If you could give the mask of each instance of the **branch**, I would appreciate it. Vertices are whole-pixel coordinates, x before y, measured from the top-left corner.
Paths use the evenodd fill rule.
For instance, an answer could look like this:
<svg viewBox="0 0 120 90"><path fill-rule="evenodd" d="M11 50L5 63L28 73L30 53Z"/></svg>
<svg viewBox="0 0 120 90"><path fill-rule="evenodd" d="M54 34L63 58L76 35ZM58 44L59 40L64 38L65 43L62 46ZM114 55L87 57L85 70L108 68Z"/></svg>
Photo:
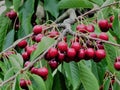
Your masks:
<svg viewBox="0 0 120 90"><path fill-rule="evenodd" d="M120 44L118 44L108 41L97 38L95 38L88 36L85 34L81 34L74 32L71 30L69 30L68 33L74 36L77 35L75 36L82 37L90 39L97 41L101 41L101 42L109 44L115 46L120 47Z"/></svg>
<svg viewBox="0 0 120 90"><path fill-rule="evenodd" d="M54 44L53 44L46 50L45 50L43 54L42 54L33 61L26 67L19 71L13 76L11 77L7 80L1 83L0 82L0 87L1 87L5 84L13 80L17 77L18 74L22 73L27 70L37 62L42 59L51 47L56 46L58 42L62 39L65 34L66 36L66 34L68 31L68 29L65 29L60 35L59 37Z"/></svg>

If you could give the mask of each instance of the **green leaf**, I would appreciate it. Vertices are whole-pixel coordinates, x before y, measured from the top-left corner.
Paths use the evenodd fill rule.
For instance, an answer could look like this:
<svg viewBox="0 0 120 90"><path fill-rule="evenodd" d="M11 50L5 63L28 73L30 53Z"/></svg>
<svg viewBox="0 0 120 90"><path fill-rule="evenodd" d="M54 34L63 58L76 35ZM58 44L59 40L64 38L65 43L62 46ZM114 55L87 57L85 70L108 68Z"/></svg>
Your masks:
<svg viewBox="0 0 120 90"><path fill-rule="evenodd" d="M12 66L13 67L14 67L16 71L20 70L22 67L20 63L20 60L23 60L21 59L19 59L19 57L15 55L11 55L10 57L9 55L9 60Z"/></svg>
<svg viewBox="0 0 120 90"><path fill-rule="evenodd" d="M49 13L50 11L50 14L56 18L57 18L59 14L58 9L58 1L56 0L44 0L44 5L45 11L46 9ZM54 9L54 10L53 11L53 9Z"/></svg>
<svg viewBox="0 0 120 90"><path fill-rule="evenodd" d="M60 71L57 71L57 72L54 77L53 85L52 90L67 90L66 86L65 85L65 79L63 75Z"/></svg>
<svg viewBox="0 0 120 90"><path fill-rule="evenodd" d="M37 50L36 51L32 53L30 61L31 60L33 60L37 57L50 46L54 43L55 40L51 38L47 37L43 37L41 41L41 43L40 41L37 47Z"/></svg>
<svg viewBox="0 0 120 90"><path fill-rule="evenodd" d="M119 43L120 40L120 27L118 15L118 11L115 11L115 15L113 23L113 31L115 34L117 38L118 42L119 44L120 42Z"/></svg>
<svg viewBox="0 0 120 90"><path fill-rule="evenodd" d="M23 90L20 88L19 81L20 81L19 74L15 79L12 89L13 90Z"/></svg>
<svg viewBox="0 0 120 90"><path fill-rule="evenodd" d="M6 80L13 76L14 74L14 67L11 68L6 72L4 76L4 80Z"/></svg>
<svg viewBox="0 0 120 90"><path fill-rule="evenodd" d="M103 0L88 0L100 6L103 4Z"/></svg>
<svg viewBox="0 0 120 90"><path fill-rule="evenodd" d="M113 64L115 59L117 55L117 51L114 46L113 46L109 44L104 44L105 49L106 53L106 58L105 58L108 64L108 67L111 72L114 72L114 65Z"/></svg>
<svg viewBox="0 0 120 90"><path fill-rule="evenodd" d="M21 24L21 27L24 31L26 35L30 33L32 31L31 18L34 11L34 1L36 0L26 0L24 4L22 6L20 10L19 16Z"/></svg>
<svg viewBox="0 0 120 90"><path fill-rule="evenodd" d="M108 77L107 81L106 79L104 85L104 90L109 90L110 82L111 81Z"/></svg>
<svg viewBox="0 0 120 90"><path fill-rule="evenodd" d="M85 90L99 90L99 87L98 82L96 78L89 68L81 61L79 64L80 75L79 73L81 81Z"/></svg>
<svg viewBox="0 0 120 90"><path fill-rule="evenodd" d="M1 51L4 45L4 40L6 36L7 30L10 22L9 19L2 16L0 16L0 51Z"/></svg>
<svg viewBox="0 0 120 90"><path fill-rule="evenodd" d="M8 6L8 8L12 6L13 3L12 0L5 0L5 4L7 8Z"/></svg>
<svg viewBox="0 0 120 90"><path fill-rule="evenodd" d="M59 7L60 9L73 8L83 7L84 8L92 8L93 6L93 4L87 0L61 0L59 3Z"/></svg>
<svg viewBox="0 0 120 90"><path fill-rule="evenodd" d="M29 74L29 77L32 83L33 90L46 90L45 84L43 80L40 76L32 74Z"/></svg>
<svg viewBox="0 0 120 90"><path fill-rule="evenodd" d="M17 12L19 8L21 3L21 0L13 0L13 1L14 8Z"/></svg>
<svg viewBox="0 0 120 90"><path fill-rule="evenodd" d="M14 40L14 38L15 30L11 30L7 35L5 39L5 43L3 48L5 49L9 47L9 46L13 44Z"/></svg>
<svg viewBox="0 0 120 90"><path fill-rule="evenodd" d="M65 72L66 77L68 80L72 85L73 86L73 90L77 90L81 83L80 82L80 74L79 76L80 73L79 68L77 64L78 63L72 62L68 63L64 63L63 65Z"/></svg>

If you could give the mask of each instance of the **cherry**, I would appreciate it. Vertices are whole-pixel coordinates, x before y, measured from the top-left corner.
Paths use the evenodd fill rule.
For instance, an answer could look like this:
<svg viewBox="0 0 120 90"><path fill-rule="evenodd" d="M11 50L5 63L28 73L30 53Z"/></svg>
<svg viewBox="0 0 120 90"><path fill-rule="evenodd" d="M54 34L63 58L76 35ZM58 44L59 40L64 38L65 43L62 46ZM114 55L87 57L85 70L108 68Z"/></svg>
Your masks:
<svg viewBox="0 0 120 90"><path fill-rule="evenodd" d="M106 57L106 53L104 49L97 49L99 50L95 51L95 57L100 60Z"/></svg>
<svg viewBox="0 0 120 90"><path fill-rule="evenodd" d="M118 61L114 63L114 68L119 71L120 69L120 62Z"/></svg>
<svg viewBox="0 0 120 90"><path fill-rule="evenodd" d="M76 29L78 31L84 33L86 33L87 29L86 31L86 25L82 24L81 24L77 26Z"/></svg>
<svg viewBox="0 0 120 90"><path fill-rule="evenodd" d="M118 56L115 60L115 62L120 62L120 56Z"/></svg>
<svg viewBox="0 0 120 90"><path fill-rule="evenodd" d="M112 28L112 23L109 23L109 28Z"/></svg>
<svg viewBox="0 0 120 90"><path fill-rule="evenodd" d="M111 24L113 22L114 18L114 16L110 16L110 19L109 17Z"/></svg>
<svg viewBox="0 0 120 90"><path fill-rule="evenodd" d="M106 33L102 32L101 34L100 32L99 39L100 39L108 41L109 39L108 35Z"/></svg>
<svg viewBox="0 0 120 90"><path fill-rule="evenodd" d="M24 67L27 67L30 63L30 61L26 61L24 65Z"/></svg>
<svg viewBox="0 0 120 90"><path fill-rule="evenodd" d="M27 85L25 80L24 79L20 79L20 87L24 89L27 88Z"/></svg>
<svg viewBox="0 0 120 90"><path fill-rule="evenodd" d="M70 58L74 58L76 56L76 52L74 48L68 48L67 52L67 56Z"/></svg>
<svg viewBox="0 0 120 90"><path fill-rule="evenodd" d="M41 67L43 68L38 68L37 72L37 76L38 75L42 77L46 77L48 74L48 69L45 67Z"/></svg>
<svg viewBox="0 0 120 90"><path fill-rule="evenodd" d="M32 47L27 47L27 50L26 51L29 56L31 55L34 50L35 52L35 48L31 46Z"/></svg>
<svg viewBox="0 0 120 90"><path fill-rule="evenodd" d="M33 28L33 32L35 35L41 33L42 31L42 26L40 25L35 25Z"/></svg>
<svg viewBox="0 0 120 90"><path fill-rule="evenodd" d="M80 51L78 50L82 47L81 46L79 42L73 42L71 46L72 49L73 47L76 51Z"/></svg>
<svg viewBox="0 0 120 90"><path fill-rule="evenodd" d="M53 59L48 62L49 64L52 69L56 69L58 66L58 62Z"/></svg>
<svg viewBox="0 0 120 90"><path fill-rule="evenodd" d="M27 41L25 40L20 41L17 45L17 46L21 48L25 48L27 45Z"/></svg>
<svg viewBox="0 0 120 90"><path fill-rule="evenodd" d="M90 59L94 58L95 54L95 52L93 48L87 48L85 51L85 57L89 59Z"/></svg>
<svg viewBox="0 0 120 90"><path fill-rule="evenodd" d="M98 21L99 28L100 28L102 32L107 32L109 29L109 24L107 20L103 19Z"/></svg>
<svg viewBox="0 0 120 90"><path fill-rule="evenodd" d="M90 33L89 36L95 38L97 38L97 34L95 33Z"/></svg>
<svg viewBox="0 0 120 90"><path fill-rule="evenodd" d="M89 32L94 32L94 26L90 24L91 25L87 25L86 28L86 30Z"/></svg>
<svg viewBox="0 0 120 90"><path fill-rule="evenodd" d="M60 52L58 52L57 60L60 62L62 62L64 60L65 56L65 54Z"/></svg>
<svg viewBox="0 0 120 90"><path fill-rule="evenodd" d="M43 34L39 34L35 36L35 40L36 42L40 42L43 37Z"/></svg>
<svg viewBox="0 0 120 90"><path fill-rule="evenodd" d="M7 13L7 16L12 20L13 20L17 17L17 13L15 11L11 10L11 11Z"/></svg>
<svg viewBox="0 0 120 90"><path fill-rule="evenodd" d="M55 58L58 54L58 50L55 48L53 47L49 49L48 53L50 58Z"/></svg>
<svg viewBox="0 0 120 90"><path fill-rule="evenodd" d="M85 50L84 49L80 49L78 53L78 55L77 55L80 60L83 59L84 59L85 55Z"/></svg>
<svg viewBox="0 0 120 90"><path fill-rule="evenodd" d="M29 80L20 79L20 87L23 89L27 89L29 87L27 86L31 84L31 81Z"/></svg>
<svg viewBox="0 0 120 90"><path fill-rule="evenodd" d="M49 31L49 36L52 38L58 36L59 34L60 33L54 30L53 29L50 33Z"/></svg>
<svg viewBox="0 0 120 90"><path fill-rule="evenodd" d="M23 52L22 55L22 56L25 61L29 60L29 56L27 52Z"/></svg>
<svg viewBox="0 0 120 90"><path fill-rule="evenodd" d="M67 43L63 41L62 41L60 42L59 42L57 46L58 48L61 52L66 52L68 47Z"/></svg>
<svg viewBox="0 0 120 90"><path fill-rule="evenodd" d="M36 74L38 74L37 70L38 72L38 68L32 67L31 72L31 73Z"/></svg>

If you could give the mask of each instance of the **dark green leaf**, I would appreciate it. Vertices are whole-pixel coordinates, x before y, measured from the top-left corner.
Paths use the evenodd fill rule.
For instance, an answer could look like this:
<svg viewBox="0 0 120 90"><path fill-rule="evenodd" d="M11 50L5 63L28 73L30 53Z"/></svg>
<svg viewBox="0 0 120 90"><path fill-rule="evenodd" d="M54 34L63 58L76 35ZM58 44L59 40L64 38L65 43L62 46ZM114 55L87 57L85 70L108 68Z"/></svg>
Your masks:
<svg viewBox="0 0 120 90"><path fill-rule="evenodd" d="M104 86L104 90L109 90L110 82L112 80L108 79L106 80L105 81Z"/></svg>
<svg viewBox="0 0 120 90"><path fill-rule="evenodd" d="M50 12L50 14L54 16L56 18L57 18L59 14L58 9L58 1L56 0L44 0L44 4L45 10L48 10L46 11ZM54 10L53 11L53 9L54 9Z"/></svg>
<svg viewBox="0 0 120 90"><path fill-rule="evenodd" d="M73 90L77 90L77 89L80 85L81 84L80 81L80 74L79 76L80 73L79 68L77 64L78 63L72 62L68 63L64 63L63 66L64 64L63 68L64 67L66 77L71 84L72 84L73 88Z"/></svg>
<svg viewBox="0 0 120 90"><path fill-rule="evenodd" d="M8 8L12 6L13 3L12 0L5 0L5 4L7 8L8 6Z"/></svg>
<svg viewBox="0 0 120 90"><path fill-rule="evenodd" d="M7 34L5 41L4 47L3 48L5 49L9 47L9 46L13 44L14 40L14 36L15 32L16 31L12 30Z"/></svg>
<svg viewBox="0 0 120 90"><path fill-rule="evenodd" d="M31 18L34 11L34 0L26 0L22 7L21 8L19 15L21 23L21 26L24 31L26 35L30 33L32 31Z"/></svg>
<svg viewBox="0 0 120 90"><path fill-rule="evenodd" d="M1 51L4 45L4 40L6 36L7 31L9 23L10 23L9 19L2 16L0 16L0 51Z"/></svg>
<svg viewBox="0 0 120 90"><path fill-rule="evenodd" d="M19 8L21 3L21 0L13 0L13 1L14 8L17 12Z"/></svg>
<svg viewBox="0 0 120 90"><path fill-rule="evenodd" d="M65 79L63 75L63 74L58 71L57 72L54 77L53 85L52 90L67 90L65 84Z"/></svg>
<svg viewBox="0 0 120 90"><path fill-rule="evenodd" d="M63 9L70 8L76 8L80 7L87 8L92 8L93 6L93 4L87 0L61 0L59 3L59 8Z"/></svg>
<svg viewBox="0 0 120 90"><path fill-rule="evenodd" d="M55 40L51 38L47 37L43 37L41 41L42 42L39 42L37 49L35 52L33 52L32 56L31 54L31 59L29 60L33 60L37 57L50 46L54 43Z"/></svg>
<svg viewBox="0 0 120 90"><path fill-rule="evenodd" d="M86 89L84 90L99 90L99 87L98 82L96 78L89 68L87 67L86 66L82 61L79 63L80 77L80 78L84 88Z"/></svg>
<svg viewBox="0 0 120 90"><path fill-rule="evenodd" d="M46 90L45 84L43 80L40 76L32 74L29 74L29 77L32 83L33 90Z"/></svg>

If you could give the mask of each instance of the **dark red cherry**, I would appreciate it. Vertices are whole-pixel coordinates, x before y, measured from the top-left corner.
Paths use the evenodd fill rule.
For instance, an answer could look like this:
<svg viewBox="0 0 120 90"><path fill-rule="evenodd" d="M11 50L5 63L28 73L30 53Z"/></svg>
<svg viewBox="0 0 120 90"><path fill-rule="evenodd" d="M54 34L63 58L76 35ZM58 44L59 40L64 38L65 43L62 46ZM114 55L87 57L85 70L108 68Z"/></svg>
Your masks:
<svg viewBox="0 0 120 90"><path fill-rule="evenodd" d="M41 33L42 31L42 26L40 25L35 25L33 28L33 32L35 35Z"/></svg>
<svg viewBox="0 0 120 90"><path fill-rule="evenodd" d="M77 56L80 60L83 59L84 59L85 55L85 50L84 49L80 49Z"/></svg>
<svg viewBox="0 0 120 90"><path fill-rule="evenodd" d="M119 61L114 63L114 68L119 71L120 69L120 62Z"/></svg>
<svg viewBox="0 0 120 90"><path fill-rule="evenodd" d="M102 32L107 32L109 29L109 24L107 20L103 19L98 21L98 25Z"/></svg>
<svg viewBox="0 0 120 90"><path fill-rule="evenodd" d="M97 49L99 50L95 51L95 57L99 59L104 59L106 57L106 53L104 49Z"/></svg>
<svg viewBox="0 0 120 90"><path fill-rule="evenodd" d="M80 51L78 50L82 47L81 46L79 42L73 42L71 46L72 49L73 47L76 51Z"/></svg>
<svg viewBox="0 0 120 90"><path fill-rule="evenodd" d="M62 41L60 42L59 42L57 46L60 51L62 52L66 52L68 48L68 46L66 42Z"/></svg>
<svg viewBox="0 0 120 90"><path fill-rule="evenodd" d="M85 33L87 32L86 27L86 25L82 24L78 25L78 27L77 25L76 30L80 32Z"/></svg>
<svg viewBox="0 0 120 90"><path fill-rule="evenodd" d="M105 33L103 32L99 34L99 39L100 39L108 41L109 39L108 35Z"/></svg>
<svg viewBox="0 0 120 90"><path fill-rule="evenodd" d="M58 54L58 50L55 48L53 47L49 49L48 53L50 58L55 58Z"/></svg>
<svg viewBox="0 0 120 90"><path fill-rule="evenodd" d="M70 58L74 58L76 56L76 52L74 48L68 48L67 52L67 56Z"/></svg>
<svg viewBox="0 0 120 90"><path fill-rule="evenodd" d="M17 45L17 46L21 48L25 48L27 45L27 41L25 40L20 41Z"/></svg>
<svg viewBox="0 0 120 90"><path fill-rule="evenodd" d="M35 40L36 42L40 42L43 37L43 34L39 34L35 36Z"/></svg>
<svg viewBox="0 0 120 90"><path fill-rule="evenodd" d="M89 60L90 59L94 58L95 54L95 52L93 48L87 48L85 51L85 58L86 56Z"/></svg>
<svg viewBox="0 0 120 90"><path fill-rule="evenodd" d="M86 26L86 30L89 32L94 32L94 26L91 24Z"/></svg>
<svg viewBox="0 0 120 90"><path fill-rule="evenodd" d="M29 60L29 56L27 52L23 52L22 55L22 56L24 60L25 61Z"/></svg>
<svg viewBox="0 0 120 90"><path fill-rule="evenodd" d="M48 62L50 66L52 69L56 69L58 66L58 62L55 60L53 59Z"/></svg>

